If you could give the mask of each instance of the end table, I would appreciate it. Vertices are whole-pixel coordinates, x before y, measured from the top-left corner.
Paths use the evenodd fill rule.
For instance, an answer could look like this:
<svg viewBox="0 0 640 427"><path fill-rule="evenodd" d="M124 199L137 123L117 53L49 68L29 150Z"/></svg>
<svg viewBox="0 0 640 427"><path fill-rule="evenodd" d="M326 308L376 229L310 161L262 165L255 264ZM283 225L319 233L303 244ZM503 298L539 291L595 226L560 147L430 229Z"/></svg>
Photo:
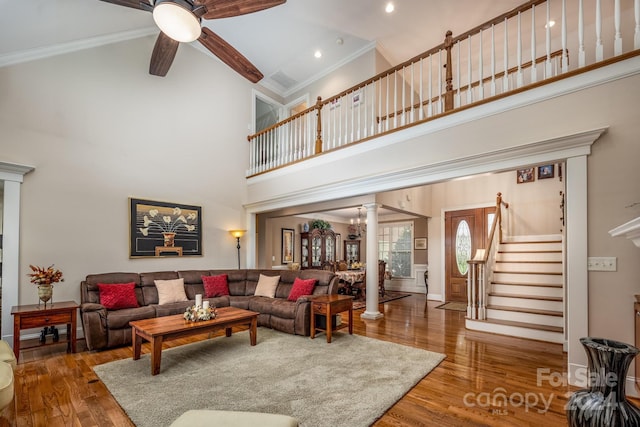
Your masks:
<svg viewBox="0 0 640 427"><path fill-rule="evenodd" d="M310 298L311 304L311 339L315 338L315 334L316 330L325 331L327 338L327 343L331 343L332 336L332 332L344 328L348 327L349 334L353 334L353 297L345 295L333 294L329 295L321 295ZM348 310L348 324L337 325L333 328L332 320L332 316ZM326 319L326 329L317 327L315 323L315 314L325 315Z"/></svg>
<svg viewBox="0 0 640 427"><path fill-rule="evenodd" d="M20 330L43 327L48 327L61 324L66 324L67 328L67 352L76 353L77 310L79 306L75 301L65 301L63 302L56 302L49 304L47 308L38 304L30 305L13 306L11 312L14 317L13 349L17 362L19 358L20 348Z"/></svg>

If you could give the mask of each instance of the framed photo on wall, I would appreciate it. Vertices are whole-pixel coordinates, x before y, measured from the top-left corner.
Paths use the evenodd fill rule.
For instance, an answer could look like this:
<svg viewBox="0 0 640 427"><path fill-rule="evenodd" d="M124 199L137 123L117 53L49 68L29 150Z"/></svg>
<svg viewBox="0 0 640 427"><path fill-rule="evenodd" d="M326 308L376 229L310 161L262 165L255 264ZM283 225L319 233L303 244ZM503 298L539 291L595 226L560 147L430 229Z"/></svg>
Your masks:
<svg viewBox="0 0 640 427"><path fill-rule="evenodd" d="M414 241L414 249L417 250L426 250L427 248L427 238L415 238Z"/></svg>
<svg viewBox="0 0 640 427"><path fill-rule="evenodd" d="M522 183L526 183L535 181L535 170L532 166L531 168L518 169L517 172L517 182L518 184Z"/></svg>
<svg viewBox="0 0 640 427"><path fill-rule="evenodd" d="M288 264L294 262L294 229L282 228L281 233L282 240L281 241L281 260L282 264Z"/></svg>
<svg viewBox="0 0 640 427"><path fill-rule="evenodd" d="M154 201L130 198L130 213L129 217L130 227L130 258L147 257L196 256L202 256L201 207L167 202Z"/></svg>
<svg viewBox="0 0 640 427"><path fill-rule="evenodd" d="M542 179L553 178L554 176L554 166L555 165L552 164L548 165L538 166L538 180Z"/></svg>

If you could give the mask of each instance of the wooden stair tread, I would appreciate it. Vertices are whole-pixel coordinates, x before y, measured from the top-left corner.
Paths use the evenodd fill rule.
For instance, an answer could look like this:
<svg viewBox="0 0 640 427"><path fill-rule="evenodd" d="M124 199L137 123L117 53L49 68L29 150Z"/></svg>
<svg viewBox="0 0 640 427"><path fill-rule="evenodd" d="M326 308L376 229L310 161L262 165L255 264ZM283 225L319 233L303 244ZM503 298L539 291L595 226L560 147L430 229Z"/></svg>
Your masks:
<svg viewBox="0 0 640 427"><path fill-rule="evenodd" d="M562 302L564 298L552 296L532 295L510 294L506 293L496 293L490 292L488 296L505 297L511 298L528 299L536 300L553 301Z"/></svg>
<svg viewBox="0 0 640 427"><path fill-rule="evenodd" d="M539 244L558 243L562 243L562 240L535 240L531 241L527 240L528 241L522 240L524 241L503 241L499 243L502 244Z"/></svg>
<svg viewBox="0 0 640 427"><path fill-rule="evenodd" d="M501 250L496 251L499 253L508 254L519 254L530 253L534 254L547 253L562 253L562 250L507 250L509 251Z"/></svg>
<svg viewBox="0 0 640 427"><path fill-rule="evenodd" d="M561 275L564 273L560 272L547 272L527 271L512 271L494 270L494 273L513 274L523 274L544 275Z"/></svg>
<svg viewBox="0 0 640 427"><path fill-rule="evenodd" d="M554 316L558 317L562 317L563 315L562 311L546 310L529 308L519 307L505 306L487 305L486 308L489 309L505 311L509 311L536 314Z"/></svg>
<svg viewBox="0 0 640 427"><path fill-rule="evenodd" d="M486 319L485 322L509 326L520 327L530 329L543 330L553 332L563 333L563 328L555 326L547 325L535 324L523 322L512 321L497 319Z"/></svg>
<svg viewBox="0 0 640 427"><path fill-rule="evenodd" d="M528 282L499 281L493 280L495 281L491 281L491 284L503 285L524 286L546 287L555 288L562 288L563 286L564 285L560 284L536 283Z"/></svg>

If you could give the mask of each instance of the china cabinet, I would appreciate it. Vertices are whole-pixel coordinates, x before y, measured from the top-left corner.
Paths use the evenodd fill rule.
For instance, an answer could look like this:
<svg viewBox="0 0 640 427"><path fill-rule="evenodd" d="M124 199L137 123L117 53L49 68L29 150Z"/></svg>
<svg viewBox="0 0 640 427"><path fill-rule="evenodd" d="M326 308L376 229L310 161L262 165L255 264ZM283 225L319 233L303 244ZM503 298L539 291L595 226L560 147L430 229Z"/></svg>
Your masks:
<svg viewBox="0 0 640 427"><path fill-rule="evenodd" d="M332 230L326 229L314 229L310 231L301 233L301 269L321 269L325 262L335 262L336 252L336 235Z"/></svg>
<svg viewBox="0 0 640 427"><path fill-rule="evenodd" d="M348 266L356 262L360 262L360 240L344 240L344 256Z"/></svg>

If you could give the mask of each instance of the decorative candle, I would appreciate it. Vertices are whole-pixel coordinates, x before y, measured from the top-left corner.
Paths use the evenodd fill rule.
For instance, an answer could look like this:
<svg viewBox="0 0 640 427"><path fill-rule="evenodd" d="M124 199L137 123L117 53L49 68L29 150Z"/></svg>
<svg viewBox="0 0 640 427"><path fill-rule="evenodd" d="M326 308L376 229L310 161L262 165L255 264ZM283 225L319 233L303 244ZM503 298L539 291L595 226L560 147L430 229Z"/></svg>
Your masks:
<svg viewBox="0 0 640 427"><path fill-rule="evenodd" d="M202 294L196 294L195 299L195 304L197 307L201 307L202 305Z"/></svg>
<svg viewBox="0 0 640 427"><path fill-rule="evenodd" d="M209 301L203 301L203 307L204 309L208 309L210 305Z"/></svg>

